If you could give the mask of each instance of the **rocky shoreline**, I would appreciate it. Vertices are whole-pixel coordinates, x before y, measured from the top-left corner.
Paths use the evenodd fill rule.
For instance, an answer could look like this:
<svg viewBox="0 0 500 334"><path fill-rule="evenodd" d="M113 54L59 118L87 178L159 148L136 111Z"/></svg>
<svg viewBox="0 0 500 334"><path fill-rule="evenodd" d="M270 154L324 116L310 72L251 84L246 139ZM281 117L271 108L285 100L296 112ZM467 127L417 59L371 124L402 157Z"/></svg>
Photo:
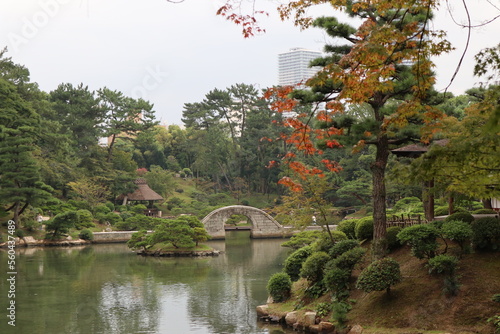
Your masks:
<svg viewBox="0 0 500 334"><path fill-rule="evenodd" d="M77 246L88 245L92 244L92 241L85 240L79 239L74 240L70 239L54 241L48 240L38 240L30 236L22 238L15 238L15 246L18 247L58 247L65 246L63 247L73 246ZM8 242L3 242L5 243L0 244L0 248L4 248L8 247Z"/></svg>
<svg viewBox="0 0 500 334"><path fill-rule="evenodd" d="M363 329L361 326L357 325L351 327L349 326L345 328L336 328L332 322L323 321L317 316L316 312L303 312L295 311L279 313L273 313L270 309L268 304L257 306L256 311L260 321L283 324L295 331L310 333L329 334L363 334Z"/></svg>

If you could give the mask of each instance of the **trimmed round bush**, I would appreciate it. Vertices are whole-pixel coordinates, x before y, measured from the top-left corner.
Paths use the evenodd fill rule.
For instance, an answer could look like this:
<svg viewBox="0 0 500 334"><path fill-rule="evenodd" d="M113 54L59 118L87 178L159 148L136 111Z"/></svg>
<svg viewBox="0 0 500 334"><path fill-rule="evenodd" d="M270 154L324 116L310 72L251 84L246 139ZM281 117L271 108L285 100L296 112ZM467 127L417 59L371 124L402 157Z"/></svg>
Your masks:
<svg viewBox="0 0 500 334"><path fill-rule="evenodd" d="M468 212L456 212L452 214L445 218L445 222L450 221L461 221L469 223L471 223L474 221L474 217Z"/></svg>
<svg viewBox="0 0 500 334"><path fill-rule="evenodd" d="M373 262L365 269L361 273L357 282L356 287L368 293L374 291L379 291L386 290L389 294L390 287L402 281L399 263L391 258L384 258Z"/></svg>
<svg viewBox="0 0 500 334"><path fill-rule="evenodd" d="M369 217L368 217L360 219L356 222L355 231L356 238L359 240L371 240L373 237L374 225L373 218Z"/></svg>
<svg viewBox="0 0 500 334"><path fill-rule="evenodd" d="M93 212L94 210L94 215L97 216L99 214L105 214L111 212L111 209L107 206L103 204L101 204L94 207Z"/></svg>
<svg viewBox="0 0 500 334"><path fill-rule="evenodd" d="M496 211L492 209L491 209L481 208L483 209L478 209L473 211L474 214L496 214Z"/></svg>
<svg viewBox="0 0 500 334"><path fill-rule="evenodd" d="M269 280L267 286L267 290L275 302L281 302L286 300L290 296L291 288L292 283L289 275L283 272L279 272L272 275Z"/></svg>
<svg viewBox="0 0 500 334"><path fill-rule="evenodd" d="M400 241L397 237L398 233L402 231L403 228L399 226L393 226L386 229L386 236L388 248L389 250L393 250L398 248L402 246L401 242Z"/></svg>
<svg viewBox="0 0 500 334"><path fill-rule="evenodd" d="M298 249L309 245L316 241L318 239L319 239L323 232L321 231L302 231L300 232L295 234L287 241L281 244L282 247L289 247L293 249Z"/></svg>
<svg viewBox="0 0 500 334"><path fill-rule="evenodd" d="M404 228L401 232L398 233L397 237L403 244L406 243L410 245L412 254L419 259L430 258L434 257L436 251L438 247L437 238L439 235L439 231L433 226L429 224L420 224Z"/></svg>
<svg viewBox="0 0 500 334"><path fill-rule="evenodd" d="M130 211L136 214L144 214L144 211L148 209L147 208L146 205L142 204L138 204L133 206L130 208Z"/></svg>
<svg viewBox="0 0 500 334"><path fill-rule="evenodd" d="M330 258L328 254L324 252L315 252L308 257L303 264L300 272L300 276L306 279L312 283L320 282L323 278L323 271L326 264Z"/></svg>
<svg viewBox="0 0 500 334"><path fill-rule="evenodd" d="M311 246L307 246L299 249L290 254L286 259L284 263L284 271L290 276L291 280L296 281L300 278L300 271L305 260L311 255L313 251Z"/></svg>
<svg viewBox="0 0 500 334"><path fill-rule="evenodd" d="M115 205L111 202L106 202L105 205L109 208L111 212L115 210Z"/></svg>
<svg viewBox="0 0 500 334"><path fill-rule="evenodd" d="M484 217L476 220L472 223L472 232L473 230L472 240L474 247L479 250L500 250L500 219L493 217Z"/></svg>
<svg viewBox="0 0 500 334"><path fill-rule="evenodd" d="M117 223L122 221L122 219L121 215L118 214L113 212L110 212L100 217L100 219L99 219L101 223L108 223L111 225L116 225Z"/></svg>
<svg viewBox="0 0 500 334"><path fill-rule="evenodd" d="M337 267L331 267L333 268L326 269L323 280L326 288L332 292L337 297L344 294L346 290L347 290L349 286L350 272L344 270Z"/></svg>
<svg viewBox="0 0 500 334"><path fill-rule="evenodd" d="M448 215L449 211L449 207L447 205L445 206L439 206L435 207L434 212L435 216L443 216Z"/></svg>
<svg viewBox="0 0 500 334"><path fill-rule="evenodd" d="M443 274L450 276L454 275L457 265L459 261L457 257L444 254L436 256L428 261L429 273Z"/></svg>
<svg viewBox="0 0 500 334"><path fill-rule="evenodd" d="M445 221L441 227L441 231L444 237L449 239L457 243L460 247L462 251L466 248L466 244L471 238L473 233L471 225L467 222L461 221Z"/></svg>
<svg viewBox="0 0 500 334"><path fill-rule="evenodd" d="M359 246L359 242L355 240L342 240L344 241L340 241L337 243L330 249L329 254L331 258L336 258L346 252L350 250Z"/></svg>
<svg viewBox="0 0 500 334"><path fill-rule="evenodd" d="M352 249L345 252L332 261L333 266L337 267L350 273L351 273L355 265L361 261L366 252L365 248L357 247Z"/></svg>
<svg viewBox="0 0 500 334"><path fill-rule="evenodd" d="M134 213L133 213L129 211L122 211L124 212L120 212L120 216L123 221L124 221L129 218L134 216Z"/></svg>
<svg viewBox="0 0 500 334"><path fill-rule="evenodd" d="M338 223L337 230L345 233L348 239L356 239L355 228L357 220L358 219L352 219L348 220L344 220Z"/></svg>
<svg viewBox="0 0 500 334"><path fill-rule="evenodd" d="M87 228L90 227L94 227L95 225L93 222L93 217L92 213L88 210L84 209L81 209L77 211L78 218L78 222L74 224L77 229Z"/></svg>
<svg viewBox="0 0 500 334"><path fill-rule="evenodd" d="M80 239L87 240L91 241L92 240L94 239L93 232L91 230L87 229L84 229L80 231L79 235L78 235Z"/></svg>
<svg viewBox="0 0 500 334"><path fill-rule="evenodd" d="M347 236L343 232L335 230L331 232L333 239L333 243L332 240L327 232L322 232L320 238L313 243L312 245L314 249L314 251L321 252L329 252L331 248L335 245L335 243L343 240L347 240Z"/></svg>

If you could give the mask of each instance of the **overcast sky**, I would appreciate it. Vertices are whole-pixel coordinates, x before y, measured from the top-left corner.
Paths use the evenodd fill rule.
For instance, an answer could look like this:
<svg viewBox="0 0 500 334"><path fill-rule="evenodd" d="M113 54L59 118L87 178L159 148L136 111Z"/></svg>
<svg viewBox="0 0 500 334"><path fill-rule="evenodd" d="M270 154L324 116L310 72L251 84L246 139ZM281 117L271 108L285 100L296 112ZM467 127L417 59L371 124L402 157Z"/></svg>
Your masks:
<svg viewBox="0 0 500 334"><path fill-rule="evenodd" d="M107 87L133 97L142 97L154 104L157 118L166 124L180 124L184 102L200 102L206 93L215 88L224 89L236 83L254 84L261 89L277 84L277 55L296 46L321 51L327 39L320 29L301 31L289 22L281 22L276 16L276 3L268 0L257 0L259 5L271 12L270 18L261 17L266 33L249 39L243 38L239 27L214 14L224 0L189 0L176 4L160 0L0 0L0 47L8 46L8 55L17 63L25 65L31 71L31 79L39 84L41 89L48 92L55 89L60 83L85 84L92 90ZM495 22L487 26L474 30L468 52L459 74L449 90L459 95L479 81L472 76L473 56L482 48L499 44L500 22ZM437 58L438 90L448 86L466 43L466 30L456 26L444 9L436 15L435 28L447 30L457 50L451 54ZM469 0L468 4L475 21L490 19L500 12L485 0ZM459 1L449 1L457 3L453 13L459 21L465 22L465 15ZM325 6L315 13L331 15ZM500 0L489 0L499 8Z"/></svg>

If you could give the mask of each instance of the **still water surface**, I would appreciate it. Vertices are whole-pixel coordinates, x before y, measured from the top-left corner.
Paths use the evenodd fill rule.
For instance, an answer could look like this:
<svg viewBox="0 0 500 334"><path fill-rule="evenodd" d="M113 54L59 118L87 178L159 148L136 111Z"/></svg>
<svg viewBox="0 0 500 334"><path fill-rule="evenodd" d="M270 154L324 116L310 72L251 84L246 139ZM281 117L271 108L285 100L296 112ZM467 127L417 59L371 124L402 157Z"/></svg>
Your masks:
<svg viewBox="0 0 500 334"><path fill-rule="evenodd" d="M5 251L0 251L1 284L1 314L0 333L67 334L113 333L222 334L293 333L278 326L270 326L257 321L255 310L257 305L265 304L267 298L266 285L270 275L282 269L282 264L287 254L287 249L280 246L284 239L252 240L247 232L229 232L226 241L211 241L210 246L225 252L218 257L204 258L157 258L137 256L123 244L100 245L66 248L19 248L17 253L16 302L16 328L7 324L7 290L6 273L7 255Z"/></svg>

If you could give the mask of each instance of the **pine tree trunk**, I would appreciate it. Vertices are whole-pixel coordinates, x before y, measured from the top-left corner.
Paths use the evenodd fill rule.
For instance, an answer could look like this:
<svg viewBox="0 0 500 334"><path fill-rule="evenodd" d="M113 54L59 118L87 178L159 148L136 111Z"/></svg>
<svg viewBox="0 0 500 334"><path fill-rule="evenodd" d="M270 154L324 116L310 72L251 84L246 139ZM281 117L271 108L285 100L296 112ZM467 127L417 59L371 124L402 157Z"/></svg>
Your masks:
<svg viewBox="0 0 500 334"><path fill-rule="evenodd" d="M433 180L429 181L423 183L423 189L422 193L425 218L428 222L430 222L434 220L434 196L432 193L432 189L434 185L434 184Z"/></svg>
<svg viewBox="0 0 500 334"><path fill-rule="evenodd" d="M388 160L389 150L388 139L386 135L382 135L378 140L376 145L377 149L376 154L376 160L371 166L373 177L373 208L374 230L372 249L373 251L373 257L376 259L382 258L386 253L387 248L386 235L386 197L385 176L385 172Z"/></svg>

